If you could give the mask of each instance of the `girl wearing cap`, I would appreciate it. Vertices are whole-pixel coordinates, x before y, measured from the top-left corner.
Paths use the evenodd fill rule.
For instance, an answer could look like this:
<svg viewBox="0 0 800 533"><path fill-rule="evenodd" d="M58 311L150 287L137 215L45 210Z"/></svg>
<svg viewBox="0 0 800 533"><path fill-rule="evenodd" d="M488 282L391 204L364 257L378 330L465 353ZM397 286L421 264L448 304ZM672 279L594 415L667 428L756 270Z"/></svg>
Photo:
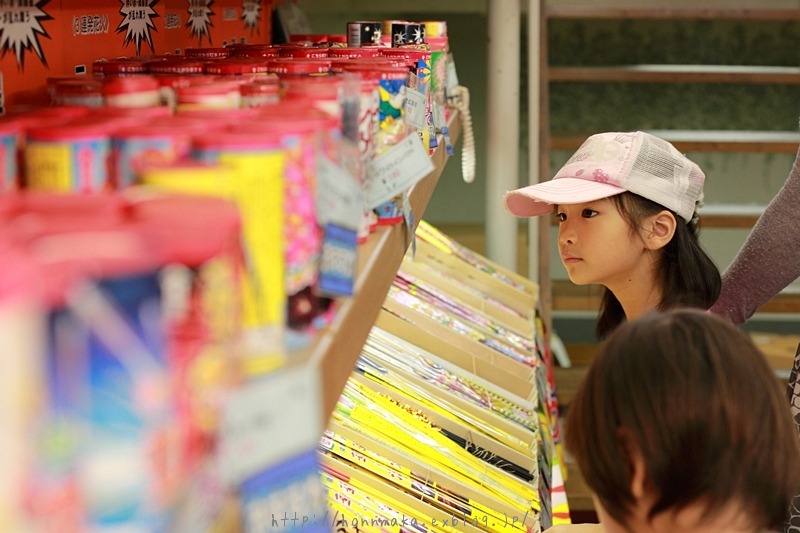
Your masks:
<svg viewBox="0 0 800 533"><path fill-rule="evenodd" d="M699 244L696 209L702 203L704 174L700 168L665 140L643 132L608 132L590 136L551 180L508 192L504 199L507 210L517 216L533 216L555 213L559 221L558 247L561 258L572 282L579 284L599 284L605 287L597 327L597 337L603 338L621 323L639 316L650 310L684 306L707 309L716 301L720 288L720 277L718 269Z"/></svg>
<svg viewBox="0 0 800 533"><path fill-rule="evenodd" d="M770 367L750 338L729 322L713 314L691 309L675 309L663 312L654 311L621 326L602 343L570 407L569 423L565 432L565 444L594 495L600 525L554 526L550 531L661 532L755 532L781 528L792 496L800 487L800 443L787 405Z"/></svg>

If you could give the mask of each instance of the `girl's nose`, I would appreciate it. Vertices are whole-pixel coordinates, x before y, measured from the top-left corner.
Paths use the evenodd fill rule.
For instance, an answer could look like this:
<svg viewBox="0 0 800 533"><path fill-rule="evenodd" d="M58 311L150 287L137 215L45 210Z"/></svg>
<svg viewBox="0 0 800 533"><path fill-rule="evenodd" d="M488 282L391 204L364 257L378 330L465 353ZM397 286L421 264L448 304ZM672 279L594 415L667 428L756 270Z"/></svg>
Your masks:
<svg viewBox="0 0 800 533"><path fill-rule="evenodd" d="M558 237L559 244L565 245L566 244L575 244L576 239L576 235L574 231L570 229L569 224L567 221L560 223Z"/></svg>

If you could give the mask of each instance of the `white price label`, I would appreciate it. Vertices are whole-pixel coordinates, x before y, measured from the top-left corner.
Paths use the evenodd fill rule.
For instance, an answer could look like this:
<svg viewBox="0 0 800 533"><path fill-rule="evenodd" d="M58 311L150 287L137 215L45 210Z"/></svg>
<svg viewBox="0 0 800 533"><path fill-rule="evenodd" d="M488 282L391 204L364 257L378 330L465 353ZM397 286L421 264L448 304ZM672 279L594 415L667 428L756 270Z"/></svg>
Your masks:
<svg viewBox="0 0 800 533"><path fill-rule="evenodd" d="M441 130L443 128L447 126L444 107L440 104L433 102L433 113L434 125L437 130Z"/></svg>
<svg viewBox="0 0 800 533"><path fill-rule="evenodd" d="M448 94L452 94L455 87L459 85L458 77L456 71L455 62L452 54L449 54L447 63L446 76L446 88Z"/></svg>
<svg viewBox="0 0 800 533"><path fill-rule="evenodd" d="M427 127L426 114L427 100L424 93L407 87L405 106L406 116L415 129L421 130Z"/></svg>
<svg viewBox="0 0 800 533"><path fill-rule="evenodd" d="M366 204L368 208L372 209L386 202L395 196L407 190L431 172L434 168L426 149L422 145L418 134L411 134L380 157L370 161L368 168L369 182L366 194L367 195Z"/></svg>
<svg viewBox="0 0 800 533"><path fill-rule="evenodd" d="M325 156L320 156L317 161L318 178L317 182L316 201L318 221L321 226L332 223L351 229L357 229L361 221L365 208L365 193L364 189L353 176Z"/></svg>
<svg viewBox="0 0 800 533"><path fill-rule="evenodd" d="M234 485L305 450L314 449L317 444L322 424L319 374L316 368L301 367L280 370L231 392L223 405L218 458L221 478L230 485Z"/></svg>

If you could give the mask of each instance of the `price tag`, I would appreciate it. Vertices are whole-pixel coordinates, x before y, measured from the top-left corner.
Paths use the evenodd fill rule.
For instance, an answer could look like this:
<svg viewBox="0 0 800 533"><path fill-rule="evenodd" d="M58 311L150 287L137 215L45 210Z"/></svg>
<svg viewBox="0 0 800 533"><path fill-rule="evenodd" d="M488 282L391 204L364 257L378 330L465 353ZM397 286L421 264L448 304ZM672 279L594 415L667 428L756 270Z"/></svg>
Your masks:
<svg viewBox="0 0 800 533"><path fill-rule="evenodd" d="M415 129L420 130L427 127L426 114L426 109L427 101L425 95L421 92L411 88L407 88L406 93L405 108L406 116L410 124L412 124Z"/></svg>
<svg viewBox="0 0 800 533"><path fill-rule="evenodd" d="M447 94L452 94L455 87L459 85L459 82L456 70L455 63L454 59L452 54L449 54L447 63L446 76L446 84Z"/></svg>
<svg viewBox="0 0 800 533"><path fill-rule="evenodd" d="M440 131L447 126L444 106L433 101L433 119L435 128Z"/></svg>
<svg viewBox="0 0 800 533"><path fill-rule="evenodd" d="M416 252L416 243L415 220L412 208L410 204L410 199L404 194L403 209L403 216L408 229L409 234L411 238L411 244L412 260L415 256Z"/></svg>
<svg viewBox="0 0 800 533"><path fill-rule="evenodd" d="M357 230L349 229L332 224L328 224L325 228L325 234L319 262L319 289L324 295L335 296L352 296L357 266Z"/></svg>
<svg viewBox="0 0 800 533"><path fill-rule="evenodd" d="M352 175L326 157L321 155L317 160L317 180L316 203L319 225L324 226L329 223L334 223L346 228L357 229L361 220L364 211L365 191Z"/></svg>
<svg viewBox="0 0 800 533"><path fill-rule="evenodd" d="M434 169L426 148L422 146L418 135L411 134L380 157L370 161L368 168L369 182L366 194L367 198L366 202L369 209L373 209L408 189L427 175Z"/></svg>
<svg viewBox="0 0 800 533"><path fill-rule="evenodd" d="M307 449L312 449L316 447L322 422L321 413L321 386L317 368L300 367L283 369L256 381L251 382L230 393L223 406L218 454L218 464L223 481L232 486Z"/></svg>

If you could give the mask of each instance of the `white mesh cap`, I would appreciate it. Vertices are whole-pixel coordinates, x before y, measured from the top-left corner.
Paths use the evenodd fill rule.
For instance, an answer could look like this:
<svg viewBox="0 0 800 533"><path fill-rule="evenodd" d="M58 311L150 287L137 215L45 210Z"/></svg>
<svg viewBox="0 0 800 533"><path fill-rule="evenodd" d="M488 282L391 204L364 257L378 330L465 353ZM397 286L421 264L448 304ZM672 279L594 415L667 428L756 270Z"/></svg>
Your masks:
<svg viewBox="0 0 800 533"><path fill-rule="evenodd" d="M702 202L705 176L699 166L682 154L669 142L644 132L607 132L590 136L551 180L507 192L504 198L506 209L516 216L535 216L550 213L553 205L582 203L597 200L628 191L653 201L673 211L689 223L692 219L696 209Z"/></svg>

